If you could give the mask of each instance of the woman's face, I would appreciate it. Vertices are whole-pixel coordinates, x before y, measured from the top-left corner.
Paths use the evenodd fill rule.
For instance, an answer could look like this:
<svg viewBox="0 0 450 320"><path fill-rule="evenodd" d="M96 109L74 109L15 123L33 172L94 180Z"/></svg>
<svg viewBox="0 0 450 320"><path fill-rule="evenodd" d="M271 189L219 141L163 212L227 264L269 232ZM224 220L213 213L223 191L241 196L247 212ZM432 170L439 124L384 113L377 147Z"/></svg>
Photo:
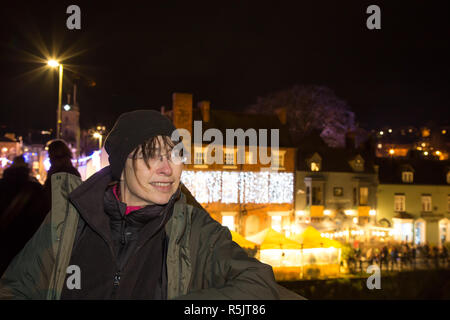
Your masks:
<svg viewBox="0 0 450 320"><path fill-rule="evenodd" d="M142 156L138 152L136 161L131 158L134 151L129 156L126 161L121 180L121 201L125 203L129 206L144 206L152 204L157 204L162 205L167 203L179 187L183 164L178 161L171 161L171 147L166 145L161 137L158 137L162 150L156 150L156 156L149 159L147 167Z"/></svg>

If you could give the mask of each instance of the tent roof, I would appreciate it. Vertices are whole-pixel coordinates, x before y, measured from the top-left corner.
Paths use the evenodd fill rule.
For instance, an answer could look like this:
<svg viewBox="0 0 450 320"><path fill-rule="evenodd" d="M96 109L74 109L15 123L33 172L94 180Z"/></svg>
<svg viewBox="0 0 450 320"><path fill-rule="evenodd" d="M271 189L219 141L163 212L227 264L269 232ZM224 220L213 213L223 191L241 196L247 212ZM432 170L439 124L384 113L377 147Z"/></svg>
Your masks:
<svg viewBox="0 0 450 320"><path fill-rule="evenodd" d="M230 230L230 232L232 236L232 240L238 244L240 246L244 248L253 248L259 245L246 239L243 236L236 232Z"/></svg>
<svg viewBox="0 0 450 320"><path fill-rule="evenodd" d="M287 238L282 234L276 231L271 228L268 228L252 236L247 237L247 239L260 245L260 250L271 249L301 249L301 244L293 240Z"/></svg>
<svg viewBox="0 0 450 320"><path fill-rule="evenodd" d="M319 231L312 227L308 226L303 233L293 236L292 239L302 244L304 249L309 248L318 248L322 247L327 248L331 247L340 248L341 246L340 242L326 238L321 236Z"/></svg>

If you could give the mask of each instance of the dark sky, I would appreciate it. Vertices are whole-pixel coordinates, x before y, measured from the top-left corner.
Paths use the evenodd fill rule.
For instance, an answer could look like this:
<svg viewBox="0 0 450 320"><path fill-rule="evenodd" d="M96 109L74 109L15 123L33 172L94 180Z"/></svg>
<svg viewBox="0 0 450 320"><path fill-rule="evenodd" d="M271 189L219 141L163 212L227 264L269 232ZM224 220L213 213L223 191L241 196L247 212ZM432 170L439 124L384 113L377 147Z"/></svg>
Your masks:
<svg viewBox="0 0 450 320"><path fill-rule="evenodd" d="M430 120L447 125L450 118L449 17L450 13L448 1L315 1L285 2L237 1L181 2L127 1L110 2L94 1L36 1L2 4L1 17L1 78L0 123L19 130L30 128L40 129L54 127L57 102L57 72L45 69L39 59L45 59L47 54L70 57L63 61L68 68L81 76L78 98L81 110L81 125L85 128L100 123L111 126L120 113L141 107L160 109L161 104L170 107L172 92L189 92L194 94L194 104L200 100L211 100L211 108L239 110L255 102L257 97L298 84L326 85L333 89L339 97L347 101L362 125L368 128L387 125L423 124ZM67 30L66 25L66 9L72 3L81 7L81 30ZM381 7L381 30L367 30L366 25L366 9L372 3ZM76 73L67 70L64 74L64 85L67 90ZM96 87L87 86L88 80L95 80Z"/></svg>

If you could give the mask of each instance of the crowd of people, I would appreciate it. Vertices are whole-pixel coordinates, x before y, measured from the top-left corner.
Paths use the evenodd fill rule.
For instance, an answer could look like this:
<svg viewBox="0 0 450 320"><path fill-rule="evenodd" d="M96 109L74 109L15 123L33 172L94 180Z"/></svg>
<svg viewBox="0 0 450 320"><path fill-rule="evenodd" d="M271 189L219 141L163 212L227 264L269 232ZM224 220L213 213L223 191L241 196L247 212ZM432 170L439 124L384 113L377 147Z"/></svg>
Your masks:
<svg viewBox="0 0 450 320"><path fill-rule="evenodd" d="M445 244L440 248L436 246L431 246L427 244L419 245L404 243L396 243L379 246L369 247L362 250L359 246L351 249L347 259L347 263L351 272L363 272L367 266L375 264L379 266L381 271L383 270L392 271L411 270L425 268L446 268L450 266L448 250Z"/></svg>
<svg viewBox="0 0 450 320"><path fill-rule="evenodd" d="M30 175L31 170L22 155L16 156L10 166L4 170L2 178L0 181L0 278L13 258L18 254L32 236L38 229L51 207L51 177L54 173L65 172L80 176L79 171L71 164L72 154L69 148L63 140L53 140L48 145L48 153L51 166L47 174L46 180L43 186L36 178Z"/></svg>

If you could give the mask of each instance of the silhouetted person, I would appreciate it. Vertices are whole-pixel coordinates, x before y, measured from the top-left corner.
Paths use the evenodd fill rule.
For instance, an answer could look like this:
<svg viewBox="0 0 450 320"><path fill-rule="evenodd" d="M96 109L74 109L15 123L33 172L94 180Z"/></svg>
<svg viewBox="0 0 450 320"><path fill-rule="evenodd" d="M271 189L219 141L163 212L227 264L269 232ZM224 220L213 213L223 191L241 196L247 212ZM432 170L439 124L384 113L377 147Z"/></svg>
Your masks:
<svg viewBox="0 0 450 320"><path fill-rule="evenodd" d="M71 161L72 157L72 153L69 148L63 140L53 140L48 146L48 155L50 160L51 166L47 173L47 177L44 186L44 188L47 194L47 198L50 203L51 199L51 176L56 173L65 172L72 174L76 176L81 177L77 169L73 166Z"/></svg>
<svg viewBox="0 0 450 320"><path fill-rule="evenodd" d="M416 250L416 246L414 245L413 247L412 245L411 254L412 266L414 270L416 267L416 257L417 253Z"/></svg>
<svg viewBox="0 0 450 320"><path fill-rule="evenodd" d="M442 263L445 268L447 266L448 258L448 251L445 245L443 245L442 248L441 256L442 258Z"/></svg>
<svg viewBox="0 0 450 320"><path fill-rule="evenodd" d="M433 249L433 256L436 270L437 269L439 268L439 250L437 246L434 246Z"/></svg>
<svg viewBox="0 0 450 320"><path fill-rule="evenodd" d="M12 259L17 255L27 242L33 235L41 224L50 208L45 200L44 193L42 185L30 177L30 171L22 156L18 156L14 160L12 165L4 171L3 177L0 181L0 276L4 272Z"/></svg>

